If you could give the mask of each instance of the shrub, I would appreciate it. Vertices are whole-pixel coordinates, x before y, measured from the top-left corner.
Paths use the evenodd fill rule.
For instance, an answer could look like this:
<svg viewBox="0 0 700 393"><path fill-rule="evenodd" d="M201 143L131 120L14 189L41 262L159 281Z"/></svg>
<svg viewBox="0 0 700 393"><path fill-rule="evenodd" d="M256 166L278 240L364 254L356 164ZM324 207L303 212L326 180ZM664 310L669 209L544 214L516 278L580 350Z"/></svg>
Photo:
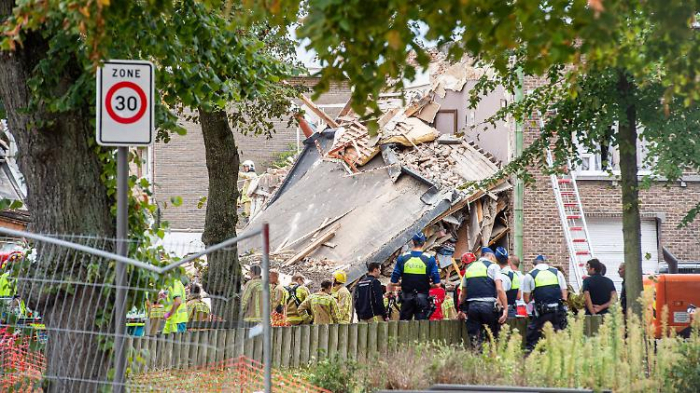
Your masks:
<svg viewBox="0 0 700 393"><path fill-rule="evenodd" d="M314 368L310 369L308 376L308 380L311 384L331 391L335 393L353 393L357 384L356 380L359 368L358 364L351 360L341 361L337 356L331 359L326 359L319 362Z"/></svg>

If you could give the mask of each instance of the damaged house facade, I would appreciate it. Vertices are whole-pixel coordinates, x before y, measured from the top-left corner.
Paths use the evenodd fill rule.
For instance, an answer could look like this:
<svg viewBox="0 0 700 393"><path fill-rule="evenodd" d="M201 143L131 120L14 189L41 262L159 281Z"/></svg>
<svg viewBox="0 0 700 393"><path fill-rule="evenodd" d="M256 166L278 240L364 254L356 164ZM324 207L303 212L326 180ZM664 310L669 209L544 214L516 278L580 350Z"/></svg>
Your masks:
<svg viewBox="0 0 700 393"><path fill-rule="evenodd" d="M513 204L516 198L523 200L522 270L530 269L536 254L546 255L551 265L562 267L576 288L574 269L551 178L533 168L536 184L518 196L511 187L513 180L494 183L487 190L461 189L462 185L488 178L515 156L515 123L500 123L493 126L479 126L512 98L504 89L498 89L482 99L477 108L468 109L469 92L482 73L464 63L450 65L437 60L431 66L431 83L413 99L405 102L395 95L386 95L379 104L384 114L378 121L380 128L378 137L370 137L365 125L346 108L324 132L308 133L303 152L280 185L266 189L270 196L252 223L270 222L273 262L286 273L301 271L311 276L328 277L334 269L348 269L350 280L360 278L368 262L382 262L387 273L414 233L423 230L428 237L428 250L436 255L446 277L452 273L452 258L485 245L507 247L512 254L515 247ZM687 227L679 227L682 218L700 199L700 176L689 175L675 185L659 181L641 192L643 272L657 273L665 257L697 262L700 249L700 229L697 222ZM607 267L608 276L619 285L621 280L615 271L624 258L619 178L607 175L598 155L582 150L583 165L573 170L592 251ZM523 126L524 149L540 134L536 121ZM239 250L244 261L255 261L257 244L243 242ZM534 89L539 80L525 80L525 92ZM613 175L617 171L618 153L612 151ZM640 142L639 153L644 154L644 146Z"/></svg>
<svg viewBox="0 0 700 393"><path fill-rule="evenodd" d="M288 274L300 271L313 278L327 277L335 269L347 269L349 282L363 276L368 262L380 262L388 270L416 232L423 231L428 238L426 249L435 254L447 277L454 271L453 257L469 251L478 251L483 245L508 247L511 242L510 229L511 184L506 180L496 182L484 190L461 186L493 177L510 153L508 142L493 149L499 154L490 153L478 143L480 135L463 135L459 129L468 121L481 121L496 111L504 98L497 93L484 99L492 105L478 117L474 114L460 122L458 108L467 98L465 87L479 77L473 69L457 65L437 76L420 98L409 103L388 94L379 104L384 114L378 119L379 133L372 137L359 118L347 107L321 132L308 131L304 149L279 188L264 192L271 195L262 211L252 218L251 224L270 222L270 239L273 265ZM256 241L244 241L238 246L244 265L258 259ZM509 131L507 123L489 131L490 136L507 141Z"/></svg>

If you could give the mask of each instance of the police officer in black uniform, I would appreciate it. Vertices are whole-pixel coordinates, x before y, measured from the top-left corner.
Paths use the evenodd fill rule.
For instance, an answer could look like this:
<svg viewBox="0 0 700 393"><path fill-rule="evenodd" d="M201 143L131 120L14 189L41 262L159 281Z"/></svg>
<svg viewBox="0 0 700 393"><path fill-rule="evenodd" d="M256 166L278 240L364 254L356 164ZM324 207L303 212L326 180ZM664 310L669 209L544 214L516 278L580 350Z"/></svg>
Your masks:
<svg viewBox="0 0 700 393"><path fill-rule="evenodd" d="M507 299L502 284L502 276L493 251L486 247L482 249L480 260L470 263L465 272L459 301L460 305L461 319L466 315L466 326L472 345L478 348L487 336L486 327L490 330L494 337L498 336L500 325L507 320Z"/></svg>
<svg viewBox="0 0 700 393"><path fill-rule="evenodd" d="M564 304L567 298L567 288L564 276L558 269L548 266L544 256L538 255L534 260L535 268L525 275L521 284L521 289L525 302L529 303L532 298L534 305L533 315L527 329L526 342L526 351L531 352L535 347L541 336L541 330L546 322L550 322L556 330L564 329L567 324L567 310Z"/></svg>
<svg viewBox="0 0 700 393"><path fill-rule="evenodd" d="M426 241L426 236L422 233L418 233L412 237L413 248L409 253L402 255L398 258L393 272L391 276L391 286L396 286L401 279L401 301L400 320L410 320L414 318L417 320L424 320L428 319L430 310L429 293L431 285L431 280L433 285L440 283L440 276L437 263L434 257L423 253L423 247Z"/></svg>

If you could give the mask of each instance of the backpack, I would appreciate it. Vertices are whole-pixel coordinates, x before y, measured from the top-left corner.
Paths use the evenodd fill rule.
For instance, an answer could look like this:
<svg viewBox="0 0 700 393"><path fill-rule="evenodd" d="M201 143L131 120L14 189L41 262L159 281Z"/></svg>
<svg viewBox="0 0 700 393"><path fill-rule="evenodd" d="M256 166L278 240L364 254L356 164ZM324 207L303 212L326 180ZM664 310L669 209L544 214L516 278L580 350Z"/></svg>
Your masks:
<svg viewBox="0 0 700 393"><path fill-rule="evenodd" d="M301 305L301 301L297 296L296 292L299 286L299 284L294 284L296 285L288 286L284 287L288 294L290 300L293 300L297 308Z"/></svg>

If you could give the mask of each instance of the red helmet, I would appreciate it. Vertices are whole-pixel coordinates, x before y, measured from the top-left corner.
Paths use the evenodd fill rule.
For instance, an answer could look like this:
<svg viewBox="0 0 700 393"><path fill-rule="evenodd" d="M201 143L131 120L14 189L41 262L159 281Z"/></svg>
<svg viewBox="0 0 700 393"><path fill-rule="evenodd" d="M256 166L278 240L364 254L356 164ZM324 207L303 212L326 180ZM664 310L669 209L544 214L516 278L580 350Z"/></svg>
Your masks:
<svg viewBox="0 0 700 393"><path fill-rule="evenodd" d="M466 265L467 264L469 264L477 260L477 259L474 253L468 252L466 253L464 253L461 258L461 262Z"/></svg>

